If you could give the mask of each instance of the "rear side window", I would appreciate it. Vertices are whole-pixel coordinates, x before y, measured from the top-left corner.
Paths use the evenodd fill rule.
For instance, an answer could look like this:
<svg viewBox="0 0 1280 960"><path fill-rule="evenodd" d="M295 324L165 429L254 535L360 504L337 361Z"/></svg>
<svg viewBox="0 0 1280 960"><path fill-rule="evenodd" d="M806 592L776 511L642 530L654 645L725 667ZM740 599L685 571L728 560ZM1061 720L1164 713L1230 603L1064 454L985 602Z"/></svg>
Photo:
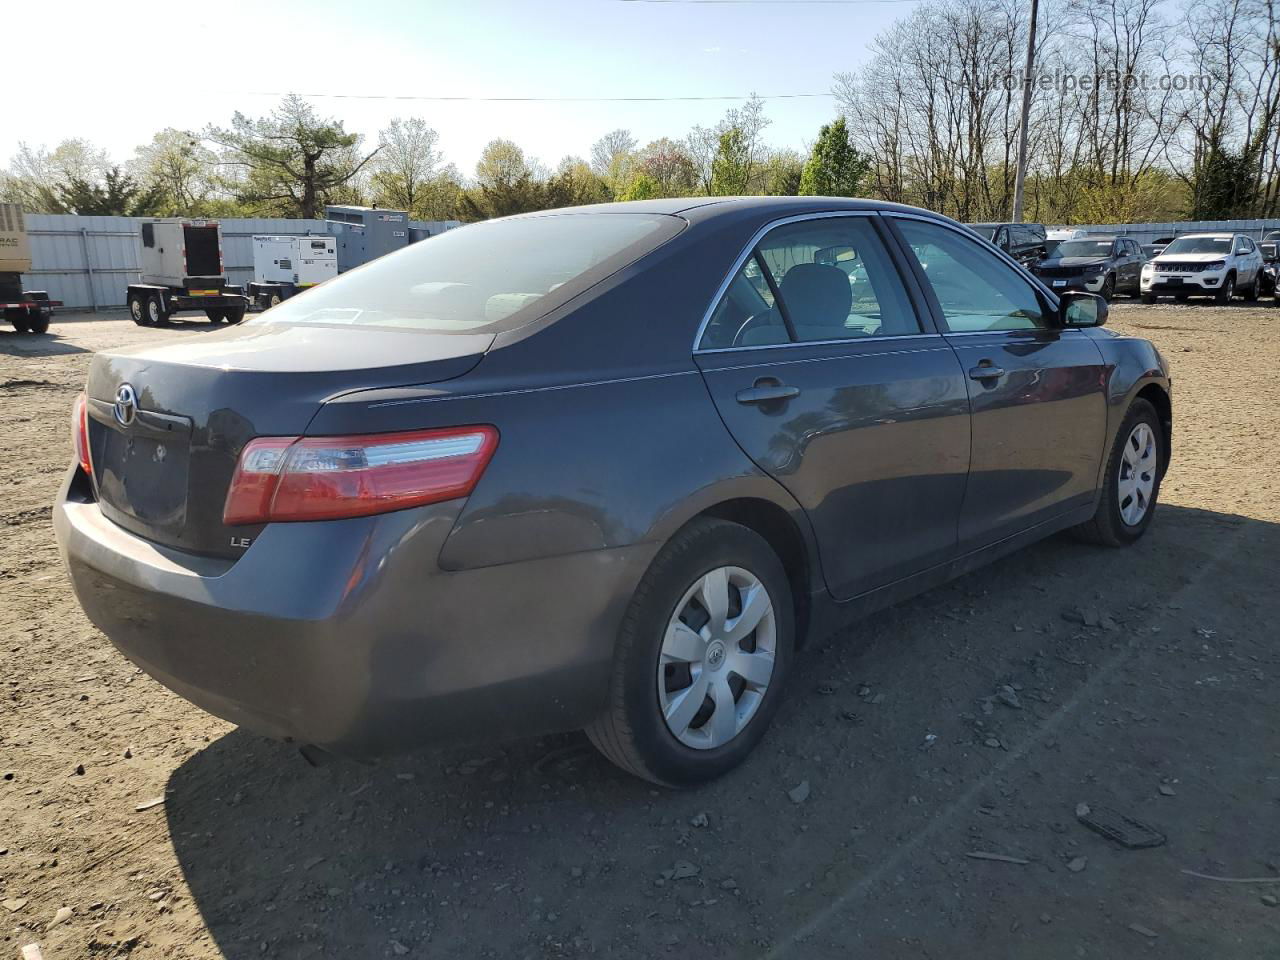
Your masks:
<svg viewBox="0 0 1280 960"><path fill-rule="evenodd" d="M920 333L920 325L896 270L869 217L829 217L783 225L767 234L732 281L714 310L699 345L699 349L721 349L781 344L789 342L825 342Z"/></svg>
<svg viewBox="0 0 1280 960"><path fill-rule="evenodd" d="M954 230L922 221L902 219L898 221L899 228L922 269L940 304L948 329L952 332L976 332L1046 328L1052 325L1033 287L1012 268L971 239Z"/></svg>
<svg viewBox="0 0 1280 960"><path fill-rule="evenodd" d="M537 319L677 234L685 223L681 218L663 215L570 213L502 219L465 226L380 258L293 298L251 322L386 326L438 333L502 332Z"/></svg>

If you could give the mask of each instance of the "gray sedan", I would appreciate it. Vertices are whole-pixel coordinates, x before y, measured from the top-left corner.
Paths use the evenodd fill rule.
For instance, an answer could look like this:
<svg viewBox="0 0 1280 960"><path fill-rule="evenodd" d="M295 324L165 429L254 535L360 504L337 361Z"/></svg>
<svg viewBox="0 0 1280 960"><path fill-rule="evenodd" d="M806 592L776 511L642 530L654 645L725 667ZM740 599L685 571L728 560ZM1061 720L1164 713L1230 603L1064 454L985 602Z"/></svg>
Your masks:
<svg viewBox="0 0 1280 960"><path fill-rule="evenodd" d="M72 419L76 453L53 514L61 550L83 609L123 653L159 681L208 711L261 732L344 755L379 755L436 742L582 729L619 766L658 783L686 786L727 772L758 743L777 709L796 650L851 617L908 597L1065 528L1112 547L1134 543L1151 523L1171 440L1170 379L1152 344L1104 330L1107 304L1087 293L1054 294L1005 255L949 219L907 207L832 198L700 198L571 208L470 225L369 263L232 329L184 342L98 354Z"/></svg>

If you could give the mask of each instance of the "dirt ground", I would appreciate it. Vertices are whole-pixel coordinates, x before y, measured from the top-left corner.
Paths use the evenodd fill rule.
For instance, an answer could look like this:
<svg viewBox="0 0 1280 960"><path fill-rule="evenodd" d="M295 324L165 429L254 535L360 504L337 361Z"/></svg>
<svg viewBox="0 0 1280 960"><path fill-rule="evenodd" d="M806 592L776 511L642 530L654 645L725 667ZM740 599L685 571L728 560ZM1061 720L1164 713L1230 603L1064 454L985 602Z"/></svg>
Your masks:
<svg viewBox="0 0 1280 960"><path fill-rule="evenodd" d="M691 793L660 792L613 769L579 735L431 752L375 767L338 762L313 770L291 748L233 728L188 705L128 664L81 615L56 556L49 505L69 457L68 411L95 348L201 335L205 325L141 330L120 316L57 319L50 338L0 333L0 909L0 959L38 942L45 958L565 957L838 958L1280 957L1280 504L1280 307L1147 306L1119 303L1111 326L1153 339L1172 363L1175 394L1174 460L1150 536L1129 551L1104 551L1058 537L810 646L800 659L775 727L752 759L725 780ZM1167 844L1126 850L1078 823L1077 803L1112 808L1157 826ZM1185 872L1264 881L1224 883Z"/></svg>

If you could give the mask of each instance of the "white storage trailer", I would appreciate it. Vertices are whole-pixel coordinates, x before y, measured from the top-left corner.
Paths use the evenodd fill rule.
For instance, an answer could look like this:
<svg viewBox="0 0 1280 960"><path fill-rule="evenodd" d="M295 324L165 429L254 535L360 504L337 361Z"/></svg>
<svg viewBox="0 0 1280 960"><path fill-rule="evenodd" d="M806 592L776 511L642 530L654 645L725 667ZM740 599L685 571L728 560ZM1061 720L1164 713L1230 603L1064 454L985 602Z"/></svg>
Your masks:
<svg viewBox="0 0 1280 960"><path fill-rule="evenodd" d="M23 290L22 275L32 270L32 260L22 207L16 203L0 203L0 316L11 323L19 333L46 333L53 314L53 307L61 305L61 301L51 301L45 291Z"/></svg>
<svg viewBox="0 0 1280 960"><path fill-rule="evenodd" d="M248 298L264 310L298 293L338 275L335 237L318 235L314 236L253 236L254 280L248 284Z"/></svg>
<svg viewBox="0 0 1280 960"><path fill-rule="evenodd" d="M132 319L141 326L165 323L174 312L189 310L203 311L210 322L238 323L244 316L248 302L240 287L228 284L224 274L219 221L176 218L162 218L142 221L141 228L140 282L127 285L127 301Z"/></svg>

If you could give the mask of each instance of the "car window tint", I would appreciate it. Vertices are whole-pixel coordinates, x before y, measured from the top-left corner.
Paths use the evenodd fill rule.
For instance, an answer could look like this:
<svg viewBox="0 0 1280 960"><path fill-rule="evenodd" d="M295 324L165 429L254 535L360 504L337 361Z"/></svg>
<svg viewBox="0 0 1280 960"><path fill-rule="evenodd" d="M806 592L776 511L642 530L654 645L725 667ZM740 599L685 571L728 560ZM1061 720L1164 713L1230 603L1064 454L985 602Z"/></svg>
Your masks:
<svg viewBox="0 0 1280 960"><path fill-rule="evenodd" d="M798 341L822 341L916 334L922 330L896 270L869 217L832 217L797 222L776 228L764 238L757 248L774 281Z"/></svg>
<svg viewBox="0 0 1280 960"><path fill-rule="evenodd" d="M1045 328L1052 325L1033 287L1012 268L957 231L922 221L902 219L897 223L934 291L941 306L947 326L951 332L972 332Z"/></svg>
<svg viewBox="0 0 1280 960"><path fill-rule="evenodd" d="M768 283L761 269L757 256L753 254L734 276L712 315L699 343L699 349L718 349L769 345L787 343L790 339Z"/></svg>

